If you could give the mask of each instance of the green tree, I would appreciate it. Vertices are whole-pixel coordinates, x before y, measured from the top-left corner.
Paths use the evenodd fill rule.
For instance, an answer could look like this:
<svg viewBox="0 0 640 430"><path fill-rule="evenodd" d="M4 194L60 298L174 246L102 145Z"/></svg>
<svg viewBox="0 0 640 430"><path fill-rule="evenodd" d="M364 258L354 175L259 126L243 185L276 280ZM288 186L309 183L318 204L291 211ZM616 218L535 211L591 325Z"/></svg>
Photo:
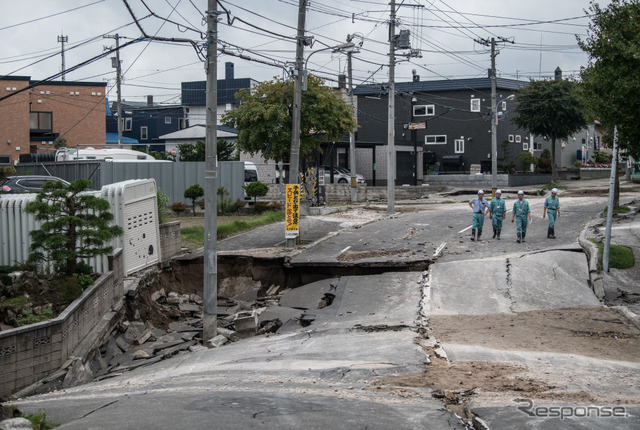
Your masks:
<svg viewBox="0 0 640 430"><path fill-rule="evenodd" d="M67 147L67 140L63 137L59 137L53 141L53 145L55 149L59 149L65 147Z"/></svg>
<svg viewBox="0 0 640 430"><path fill-rule="evenodd" d="M179 144L178 147L180 161L205 161L205 141L198 141L194 144L189 143L183 144Z"/></svg>
<svg viewBox="0 0 640 430"><path fill-rule="evenodd" d="M260 181L256 181L243 186L247 197L252 197L255 204L257 197L265 196L268 192L268 186Z"/></svg>
<svg viewBox="0 0 640 430"><path fill-rule="evenodd" d="M255 88L239 91L236 95L240 102L237 108L226 113L221 120L238 129L237 148L251 154L261 153L265 159L288 162L290 149L292 121L293 97L293 82L277 79L260 83ZM323 85L323 79L310 75L307 79L307 90L302 92L301 118L300 153L304 156L319 148L322 140L329 141L338 139L356 126L349 104L339 98L337 91Z"/></svg>
<svg viewBox="0 0 640 430"><path fill-rule="evenodd" d="M113 248L107 243L124 232L120 226L110 224L113 218L108 201L90 194L83 193L92 183L86 179L77 179L67 186L59 181L50 181L44 184L43 188L34 201L27 204L26 211L35 214L35 219L42 222L41 228L31 232L32 241L29 259L33 262L53 261L55 271L70 276L79 271L79 259L89 258L110 253Z"/></svg>
<svg viewBox="0 0 640 430"><path fill-rule="evenodd" d="M583 95L594 119L599 120L606 133L604 137L605 142L612 144L614 128L617 124L619 147L637 159L640 158L640 124L638 120L640 113L640 106L637 101L640 90L640 35L638 24L640 17L640 2L636 0L613 0L604 9L593 0L586 12L591 18L586 38L577 38L580 48L589 54L589 65L581 71ZM614 189L614 207L619 206L619 179L617 171Z"/></svg>
<svg viewBox="0 0 640 430"><path fill-rule="evenodd" d="M542 81L531 81L529 85L519 91L516 97L518 103L515 109L514 123L519 127L537 135L551 138L551 155L552 181L556 182L557 178L556 165L556 140L565 139L586 125L586 120L582 100L578 95L576 89L576 83L566 80L544 80Z"/></svg>
<svg viewBox="0 0 640 430"><path fill-rule="evenodd" d="M196 213L195 209L196 201L204 196L205 192L203 188L199 184L194 184L186 189L184 192L184 197L192 201L192 208L194 217Z"/></svg>
<svg viewBox="0 0 640 430"><path fill-rule="evenodd" d="M520 164L520 170L524 172L528 172L531 164L537 165L538 160L534 155L527 151L526 151L519 153L516 157Z"/></svg>
<svg viewBox="0 0 640 430"><path fill-rule="evenodd" d="M204 141L198 141L194 144L178 144L180 162L181 161L205 161L206 146ZM217 157L218 161L233 161L238 159L235 146L233 142L222 138L217 140Z"/></svg>
<svg viewBox="0 0 640 430"><path fill-rule="evenodd" d="M586 12L591 18L586 38L577 38L580 48L589 54L589 65L581 70L582 83L581 88L588 107L594 119L598 119L607 132L605 139L612 142L614 125L618 126L620 148L627 150L636 157L640 156L640 105L637 100L640 93L640 33L639 29L640 15L640 2L636 0L612 0L607 7L603 8L597 3L592 1L589 8Z"/></svg>

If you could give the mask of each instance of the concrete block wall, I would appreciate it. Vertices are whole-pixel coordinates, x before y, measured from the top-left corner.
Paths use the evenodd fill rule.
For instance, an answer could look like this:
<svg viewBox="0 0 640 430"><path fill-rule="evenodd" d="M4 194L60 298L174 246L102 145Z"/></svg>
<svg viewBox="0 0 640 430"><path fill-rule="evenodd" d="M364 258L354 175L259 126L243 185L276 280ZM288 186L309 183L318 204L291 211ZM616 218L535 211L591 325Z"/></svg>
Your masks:
<svg viewBox="0 0 640 430"><path fill-rule="evenodd" d="M181 249L181 240L180 221L175 221L162 224L159 227L161 250L161 259L163 263L169 260L174 256L180 253Z"/></svg>
<svg viewBox="0 0 640 430"><path fill-rule="evenodd" d="M123 279L124 273L122 249L117 249L110 258L110 271L104 274L64 311L53 320L0 332L0 397L5 397L16 391L28 386L45 377L62 366L83 339L102 318L124 295Z"/></svg>
<svg viewBox="0 0 640 430"><path fill-rule="evenodd" d="M593 179L610 178L611 174L611 168L580 168L580 179L586 180Z"/></svg>

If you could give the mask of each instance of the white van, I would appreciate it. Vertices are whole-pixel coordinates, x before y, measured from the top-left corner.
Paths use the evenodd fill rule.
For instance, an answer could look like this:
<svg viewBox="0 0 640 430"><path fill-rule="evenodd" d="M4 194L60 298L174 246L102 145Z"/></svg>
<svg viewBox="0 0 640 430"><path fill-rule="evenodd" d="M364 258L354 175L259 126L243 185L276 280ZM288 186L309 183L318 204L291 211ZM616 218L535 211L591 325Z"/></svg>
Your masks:
<svg viewBox="0 0 640 430"><path fill-rule="evenodd" d="M88 147L80 149L72 148L61 148L56 151L55 160L60 161L91 160L106 160L119 161L123 160L138 161L148 161L155 160L155 158L148 154L135 150L116 148L112 148L96 149L92 147Z"/></svg>

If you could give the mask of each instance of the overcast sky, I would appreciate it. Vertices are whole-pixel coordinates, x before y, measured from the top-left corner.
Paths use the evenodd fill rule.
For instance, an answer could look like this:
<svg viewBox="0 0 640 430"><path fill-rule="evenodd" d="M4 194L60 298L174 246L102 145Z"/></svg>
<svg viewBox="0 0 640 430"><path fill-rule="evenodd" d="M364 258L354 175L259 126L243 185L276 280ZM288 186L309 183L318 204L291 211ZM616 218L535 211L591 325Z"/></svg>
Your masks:
<svg viewBox="0 0 640 430"><path fill-rule="evenodd" d="M424 80L449 79L487 76L490 60L488 48L476 43L474 39L502 37L516 43L500 43L496 62L499 77L529 80L552 75L558 65L566 75L576 75L589 58L577 47L576 34L585 36L589 18L584 14L589 2L574 0L500 1L442 0L398 0L398 30L410 29L412 48L421 49L422 58L403 59L398 51L400 61L396 69L396 82L410 81L413 69ZM29 76L35 80L46 78L61 71L59 34L67 37L65 60L68 68L101 54L104 46L114 46L114 39L103 39L102 35L120 33L121 45L142 36L123 0L2 0L3 6L0 24L0 76L10 75ZM294 62L295 48L293 41L298 17L298 0L232 0L220 2L230 13L221 15L219 37L225 49L277 65L272 66L223 55L219 57L219 78L224 78L224 62L235 62L235 77L264 80L283 75L282 64ZM354 84L387 81L389 4L381 0L312 0L307 13L306 32L314 37L314 46L305 49L305 57L314 51L346 42L347 34L357 34L356 41L364 39L361 52L354 56ZM124 100L141 101L148 94L153 94L156 102L180 103L180 82L205 79L203 64L192 44L139 41L121 50ZM141 0L127 0L140 24L149 35L190 39L202 46L202 34L206 29L203 15L207 0L144 0L156 17L152 16ZM108 57L67 74L66 80L108 82L108 97L115 99L115 72ZM328 50L312 55L308 68L325 78L337 79L337 74L346 73L345 56ZM167 18L183 25L179 26L159 18Z"/></svg>

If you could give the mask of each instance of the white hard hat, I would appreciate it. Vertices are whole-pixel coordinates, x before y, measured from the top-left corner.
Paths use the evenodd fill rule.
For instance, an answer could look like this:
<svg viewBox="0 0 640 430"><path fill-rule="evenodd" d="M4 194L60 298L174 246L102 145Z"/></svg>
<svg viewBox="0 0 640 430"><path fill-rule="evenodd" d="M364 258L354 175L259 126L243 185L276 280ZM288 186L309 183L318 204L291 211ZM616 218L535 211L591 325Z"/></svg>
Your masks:
<svg viewBox="0 0 640 430"><path fill-rule="evenodd" d="M483 194L484 194L484 191L481 189L479 189L477 194L480 194L478 195Z"/></svg>
<svg viewBox="0 0 640 430"><path fill-rule="evenodd" d="M496 190L495 194L502 194L502 192L499 188L498 190Z"/></svg>
<svg viewBox="0 0 640 430"><path fill-rule="evenodd" d="M551 191L552 194L556 194L558 193L558 189L557 188L553 188Z"/></svg>
<svg viewBox="0 0 640 430"><path fill-rule="evenodd" d="M524 195L524 192L521 190L519 190L517 194L520 195Z"/></svg>

